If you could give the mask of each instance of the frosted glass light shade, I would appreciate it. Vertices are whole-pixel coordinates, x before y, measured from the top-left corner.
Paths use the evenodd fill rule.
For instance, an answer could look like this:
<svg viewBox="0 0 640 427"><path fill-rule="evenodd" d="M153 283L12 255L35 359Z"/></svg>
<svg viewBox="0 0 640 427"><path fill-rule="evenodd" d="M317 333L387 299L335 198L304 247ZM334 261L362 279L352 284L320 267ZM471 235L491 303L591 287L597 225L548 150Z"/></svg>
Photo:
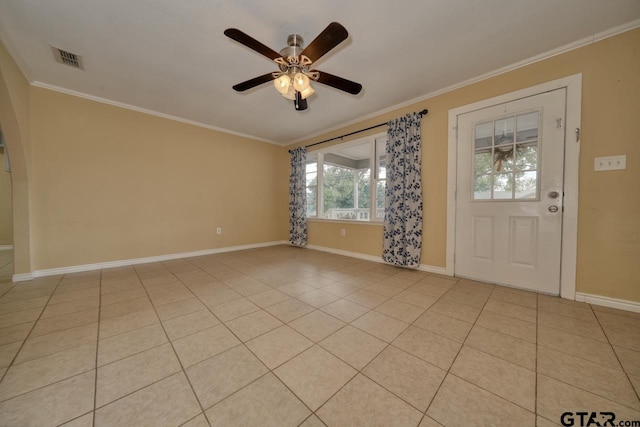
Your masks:
<svg viewBox="0 0 640 427"><path fill-rule="evenodd" d="M314 93L315 93L315 90L309 85L306 90L301 91L301 95L302 99L306 99Z"/></svg>
<svg viewBox="0 0 640 427"><path fill-rule="evenodd" d="M294 100L296 91L293 87L294 86L289 86L288 91L281 95L290 100Z"/></svg>
<svg viewBox="0 0 640 427"><path fill-rule="evenodd" d="M294 77L293 85L296 91L302 92L309 87L309 79L305 74L301 73L297 73Z"/></svg>
<svg viewBox="0 0 640 427"><path fill-rule="evenodd" d="M274 80L274 85L277 91L283 95L284 96L286 95L289 90L291 86L290 85L291 81L290 77L285 74L283 74L283 75L275 79Z"/></svg>

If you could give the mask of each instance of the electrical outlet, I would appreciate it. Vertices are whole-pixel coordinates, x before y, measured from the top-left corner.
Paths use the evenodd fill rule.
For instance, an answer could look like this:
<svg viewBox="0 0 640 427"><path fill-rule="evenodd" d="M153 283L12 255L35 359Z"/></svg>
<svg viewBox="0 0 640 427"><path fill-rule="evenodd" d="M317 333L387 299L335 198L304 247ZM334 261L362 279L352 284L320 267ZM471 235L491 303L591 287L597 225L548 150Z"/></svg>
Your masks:
<svg viewBox="0 0 640 427"><path fill-rule="evenodd" d="M602 157L595 158L594 167L594 171L622 170L626 168L626 155L620 155L616 156Z"/></svg>
<svg viewBox="0 0 640 427"><path fill-rule="evenodd" d="M217 227L216 229L216 233L217 235L221 235L222 233L222 227Z"/></svg>
<svg viewBox="0 0 640 427"><path fill-rule="evenodd" d="M343 227L341 230L341 236L344 237L346 236L346 231Z"/></svg>

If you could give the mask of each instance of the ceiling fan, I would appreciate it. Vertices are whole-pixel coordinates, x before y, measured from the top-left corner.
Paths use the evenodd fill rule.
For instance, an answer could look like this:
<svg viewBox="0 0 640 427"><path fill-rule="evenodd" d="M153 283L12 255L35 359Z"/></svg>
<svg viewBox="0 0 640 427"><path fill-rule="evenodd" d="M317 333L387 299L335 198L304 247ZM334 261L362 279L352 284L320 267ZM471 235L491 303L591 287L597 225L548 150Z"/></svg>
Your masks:
<svg viewBox="0 0 640 427"><path fill-rule="evenodd" d="M225 35L274 61L279 66L279 71L268 73L235 85L232 89L242 92L265 83L272 81L280 94L286 98L293 100L295 109L301 111L307 108L307 98L315 92L309 81L314 81L327 85L354 95L358 94L363 89L361 84L311 68L311 65L347 38L349 33L342 25L336 22L332 22L304 49L302 37L296 34L290 35L287 40L287 46L278 53L240 30L234 28L230 28L224 31Z"/></svg>

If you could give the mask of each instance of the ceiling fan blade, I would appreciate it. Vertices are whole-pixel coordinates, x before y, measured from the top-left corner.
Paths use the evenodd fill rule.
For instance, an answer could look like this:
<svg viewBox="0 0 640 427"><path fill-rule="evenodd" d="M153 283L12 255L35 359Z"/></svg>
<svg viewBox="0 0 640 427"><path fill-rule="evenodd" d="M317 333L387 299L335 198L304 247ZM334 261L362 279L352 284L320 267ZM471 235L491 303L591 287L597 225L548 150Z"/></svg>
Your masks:
<svg viewBox="0 0 640 427"><path fill-rule="evenodd" d="M268 73L235 85L234 84L233 89L239 92L242 92L273 80L273 76L272 73Z"/></svg>
<svg viewBox="0 0 640 427"><path fill-rule="evenodd" d="M349 93L355 95L359 94L362 89L362 85L358 83L345 79L340 77L316 70L319 74L317 81L318 82L335 88Z"/></svg>
<svg viewBox="0 0 640 427"><path fill-rule="evenodd" d="M233 28L229 28L224 31L224 34L228 37L273 60L281 57L281 55L265 45L243 32L237 29Z"/></svg>
<svg viewBox="0 0 640 427"><path fill-rule="evenodd" d="M347 30L340 24L336 22L332 22L303 50L301 54L309 58L313 63L347 38L348 34Z"/></svg>

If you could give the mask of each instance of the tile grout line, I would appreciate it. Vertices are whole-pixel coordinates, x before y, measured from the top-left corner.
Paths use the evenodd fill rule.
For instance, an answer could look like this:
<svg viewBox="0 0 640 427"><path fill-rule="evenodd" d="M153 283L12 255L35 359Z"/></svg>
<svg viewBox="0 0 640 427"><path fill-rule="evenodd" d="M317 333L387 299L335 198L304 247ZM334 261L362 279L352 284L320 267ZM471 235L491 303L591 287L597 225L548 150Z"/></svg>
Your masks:
<svg viewBox="0 0 640 427"><path fill-rule="evenodd" d="M301 354L313 346L313 345L303 350L295 355L291 358L279 365L273 369L269 368L236 334L225 324L222 320L218 319L221 323L230 333L236 337L242 346L250 352L258 361L264 365L267 370L267 372L259 377L250 382L224 398L220 401L209 407L206 409L208 410L212 408L228 398L249 386L270 373L295 396L312 414L314 413L298 395L293 392L277 375L274 371L276 369L285 363ZM203 412L208 422L208 416L203 408ZM214 355L209 358L205 359L206 360L210 359L218 355ZM289 326L285 322L284 326ZM206 304L204 305L211 311ZM196 295L196 298L202 302ZM248 298L243 296L243 298L248 299ZM196 394L195 391L194 389L194 394ZM238 347L235 346L231 348ZM225 352L229 350L228 348ZM225 353L223 352L218 354ZM202 361L197 363L204 362ZM269 331L264 334L269 332Z"/></svg>
<svg viewBox="0 0 640 427"><path fill-rule="evenodd" d="M204 412L202 413L197 415L183 423L179 424L178 427L180 427L184 426L193 421L201 415L205 418L205 422L209 425L209 423Z"/></svg>
<svg viewBox="0 0 640 427"><path fill-rule="evenodd" d="M594 341L597 343L604 344L602 343L608 342L607 338L605 337L605 341L600 340L592 338L591 337L584 334L579 334L574 332L570 332L564 329L561 329L557 327L553 327L556 325L554 323L554 326L544 325L543 327L547 328L548 329L566 334L572 335L578 337L582 339L586 339ZM600 328L604 335L606 335L604 332L602 327L600 327ZM570 319L583 321L580 319L570 318ZM566 318L568 318L565 316L561 316ZM600 326L599 323L598 326Z"/></svg>
<svg viewBox="0 0 640 427"><path fill-rule="evenodd" d="M18 350L7 367L4 373L0 377L0 385L8 373L11 367L13 367L16 359L22 350L25 344L29 338L45 310L49 302L55 293L56 290L62 281L64 276L64 275L59 278L50 295L45 306L42 307L40 312L37 318L33 322L33 324L23 341ZM8 398L4 401L9 400ZM28 323L27 321L23 323Z"/></svg>
<svg viewBox="0 0 640 427"><path fill-rule="evenodd" d="M545 374L539 373L536 370L536 375L542 375L553 380L571 387L588 393L608 401L628 408L636 411L639 409L631 407L629 404L614 400L609 397L598 394L593 390L589 390L563 380L555 378ZM585 359L547 346L541 345L539 346L541 347L547 348L558 352L587 362L592 363L604 368L615 370L614 368L611 368L600 363ZM620 362L618 357L613 348L612 344L608 341L608 337L605 332L605 337L607 338L607 342L611 348L622 370L630 384L632 389L638 398L638 395L633 386L628 376L628 374ZM538 345L536 344L536 351L537 353ZM596 317L600 325L599 321ZM605 329L600 326L604 330ZM537 385L537 378L536 383Z"/></svg>
<svg viewBox="0 0 640 427"><path fill-rule="evenodd" d="M540 346L569 356L610 369L616 370L616 369L593 360L584 358L580 355L565 352L561 349L548 346L549 345L540 344ZM546 326L543 327L581 339L592 341L597 345L603 345L605 342L581 335L575 334L567 331ZM609 340L609 338L596 315L596 321L604 335L606 340L606 344L609 344L620 366L622 372L626 372L619 359L616 352L613 349L613 345ZM637 351L621 345L618 345L618 347L637 352ZM580 320L582 319L570 318L576 320Z"/></svg>
<svg viewBox="0 0 640 427"><path fill-rule="evenodd" d="M313 344L309 347L303 350L299 353L298 353L286 361L282 363L273 369L266 367L269 371L271 373L297 398L311 411L311 413L308 418L312 415L315 415L316 411L311 410L311 408L307 406L305 402L292 390L290 389L288 385L283 382L282 381L275 372L275 370L306 351L315 346L317 346L326 351L334 357L335 357L339 360L345 363L342 359L335 355L329 350L321 346L319 342L317 342L317 343L310 339L310 340ZM370 312L373 311L379 306L384 303L382 303L372 308L364 307L363 305L363 308L367 308L368 311L359 316L351 322L345 322L341 319L339 319L329 313L326 313L321 310L322 307L318 308L311 306L314 310L308 313L306 313L286 323L282 321L283 325L281 326L288 326L298 333L301 333L298 331L294 329L296 328L290 327L290 323L295 321L303 317L316 311L326 314L336 319L341 321L345 324L335 331L332 333L335 333L344 328L347 326L351 326L366 334L367 335L371 336L376 339L380 339L365 331L361 330L351 325L352 322L356 320ZM264 364L256 354L241 340L240 341L245 347L249 351L255 356L257 360ZM245 388L251 384L264 376L263 374L262 376L256 379L250 383L242 387L233 393L226 397L229 397L234 394ZM266 334L272 331L273 329L271 330L252 338L253 339ZM297 300L302 303L307 304L307 303L301 300L299 300L295 297L291 296L290 297ZM356 375L352 378L355 378L360 371L356 369ZM310 291L311 293L322 288L315 288L314 291ZM264 308L260 307L260 309L266 311L268 314L268 311ZM388 301L392 298L382 295L386 297ZM363 287L358 290L363 290L367 287ZM216 404L212 405L212 407L216 405L221 402L217 402ZM248 299L248 297L244 296L243 297L244 299ZM346 297L339 297L339 299L343 299ZM234 334L232 330L231 332L235 337L235 332ZM345 385L352 380L350 379ZM266 284L265 285L272 287L270 285ZM329 303L324 306L331 304L332 303ZM327 401L332 397L334 396L332 395ZM277 290L277 288L271 288ZM390 344L390 342L387 346L387 348ZM274 305L278 304L277 302L276 304L272 304ZM354 303L355 304L359 305L360 304ZM229 321L233 320L235 319L231 319ZM310 338L306 337L304 337L308 339ZM240 316L238 317L242 317L244 316ZM347 366L351 366L349 365L347 364ZM320 419L319 417L320 421L323 421ZM259 279L255 279L258 280L259 282ZM409 326L408 324L407 329ZM260 282L263 283L265 282ZM378 282L373 282L376 283ZM273 328L276 329L278 328ZM211 356L214 357L216 356Z"/></svg>
<svg viewBox="0 0 640 427"><path fill-rule="evenodd" d="M279 383L283 385L310 411L310 415L303 420L302 423L308 418L314 415L324 424L321 418L317 417L316 412L340 390L354 378L357 376L360 371L356 370L358 373L348 381L337 391L324 402L319 408L314 411L292 390L291 390L289 386L282 381L274 371L281 366L282 366L288 362L316 345L317 345L324 350L328 352L337 358L338 357L334 355L329 351L323 347L311 340L310 340L313 344L309 347L296 354L279 365L272 369L265 365L263 361L240 339L235 334L233 331L229 331L235 336L239 339L240 343L261 363L267 368L268 372L258 378L254 379L254 380L235 391L207 409L210 409L223 401L239 392L257 381L265 376L270 373L279 381ZM307 313L295 319L293 319L288 323L284 323L283 326L287 326L295 331L295 329L290 326L289 327L289 323L294 321L305 316ZM332 332L335 333L350 324L345 322L345 325L344 325L336 331ZM311 313L315 311L322 311L318 308L314 308L314 310L310 312ZM368 312L374 310L370 308ZM245 299L249 299L247 297L243 296ZM292 297L296 300L298 298ZM343 359L338 358L339 361ZM272 287L269 284L268 286ZM259 335L261 336L265 334ZM299 333L298 331L295 332ZM367 332L362 331L365 333ZM366 333L369 335L371 334ZM265 282L260 282L263 283ZM312 292L314 291L309 291ZM303 302L305 301L300 301ZM269 332L269 331L264 334ZM252 338L253 339L256 337ZM214 357L216 356L211 356Z"/></svg>
<svg viewBox="0 0 640 427"><path fill-rule="evenodd" d="M120 400L135 393L148 387L158 383L172 376L177 374L179 372L174 372L161 378L138 389L134 390L107 403L101 406L101 408ZM138 352L119 359L113 361L101 366L107 366L143 353L149 350L154 349L169 344L171 345L171 342L165 331L165 335L168 341L164 343L159 344ZM153 308L155 309L153 303L150 298L143 281L140 277L135 267L131 266L137 280L147 296ZM174 354L179 363L180 363L181 369L180 371L186 374L178 356L177 355L174 348ZM201 414L199 414L182 424L184 424L195 418ZM140 328L136 328L135 330L144 328L152 325L148 325ZM118 336L129 332L123 332L125 333L118 334L113 336ZM158 319L160 323L162 322L158 315ZM130 300L126 300L121 302L131 301ZM144 310L137 310L139 311L145 311Z"/></svg>
<svg viewBox="0 0 640 427"><path fill-rule="evenodd" d="M65 421L60 424L57 425L57 427L62 427L85 416L89 414L93 414L94 410L87 412ZM92 424L91 424L92 426L94 425Z"/></svg>
<svg viewBox="0 0 640 427"><path fill-rule="evenodd" d="M562 384L566 385L572 388L585 392L602 399L615 404L622 406L626 408L637 412L639 408L635 408L626 403L621 402L613 400L610 397L606 397L596 393L592 390L588 390L584 388L575 385L562 380L560 380L545 374L540 374L540 375Z"/></svg>
<svg viewBox="0 0 640 427"><path fill-rule="evenodd" d="M422 316L425 312L429 310L429 308L439 301L453 286L458 283L460 279L458 279L452 286L432 303L430 307L424 310L413 322L409 323L407 327L403 329L403 331L390 342L388 343L385 342L387 345L379 352L368 362L361 369L357 369L346 362L333 353L329 350L321 346L323 349L331 354L335 357L342 361L352 368L356 369L357 373L348 381L327 399L314 413L318 418L322 420L316 413L323 407L335 396L350 383L359 375L362 375L394 396L410 406L418 410L418 412L422 413L421 422L425 415L429 405L423 412L396 394L369 377L363 372L371 363L374 360L381 354L385 351L390 347L391 347L393 342L398 337L405 331L412 326L414 326L414 324L420 316ZM381 340L365 331L361 331L359 328L355 328L362 332L375 338ZM424 360L414 355L410 355L417 358L433 366L436 366ZM378 307L384 303L379 304L375 307L369 310L369 312L374 310ZM411 354L401 349L398 349L408 354ZM442 381L440 385L441 385L445 378L446 374ZM441 369L437 365L436 368ZM391 297L386 300L392 299ZM347 324L351 326L351 323ZM392 346L396 348L398 347ZM435 393L434 396L435 399Z"/></svg>
<svg viewBox="0 0 640 427"><path fill-rule="evenodd" d="M209 311L220 323L218 324L225 327L240 343L206 359L205 359L191 366L195 366L199 364L226 352L239 346L242 346L250 352L267 370L267 372L224 398L224 399L205 409L201 403L185 371L185 375L202 409L202 413L210 426L210 424L206 410L208 410L215 406L227 398L233 395L262 378L266 375L273 372L265 365L263 361L259 359L231 329L219 318L214 314L210 307L206 304L177 276L172 271L171 273L186 287L187 287L197 300L205 306L207 311ZM186 261L215 279L211 274L205 271L198 266L194 264L189 260ZM221 281L224 285L228 287L225 283ZM182 367L182 362L180 360L181 365ZM176 357L179 358L176 353Z"/></svg>
<svg viewBox="0 0 640 427"><path fill-rule="evenodd" d="M151 298L147 288L140 276L135 266L133 268L138 279L141 283L149 300L156 315L167 340L173 351L174 355L178 362L181 369L181 372L187 381L192 392L201 410L201 413L205 415L205 419L209 425L210 424L205 412L202 404L186 372L184 365L175 348L173 343L167 333L164 325L157 312L156 306ZM173 277L177 279L180 283L184 285L182 281L169 270L160 262L159 264L165 269L170 272ZM143 389L149 386L147 384ZM188 292L191 292L190 288Z"/></svg>
<svg viewBox="0 0 640 427"><path fill-rule="evenodd" d="M5 291L0 294L0 298L1 298L6 295L14 289L17 285L13 284L13 282L0 282L0 286L1 285L4 283L10 283L9 288L4 290ZM6 304L8 303L4 303L2 304Z"/></svg>
<svg viewBox="0 0 640 427"><path fill-rule="evenodd" d="M455 359L456 359L459 353L459 351L454 360L451 365L452 366L447 371L447 375L450 375L449 374L485 391L497 397L498 398L510 403L521 408L526 411L531 413L532 411L510 400L500 396L485 388L473 383L469 381L464 378L458 376L453 373L449 372L450 369L453 365L455 363ZM528 368L522 366L518 364L495 355L491 354L479 349L474 348L476 347L470 347L472 348L476 351L486 354L495 358L503 361L518 367L521 368L526 369L536 374L536 370L532 370ZM501 285L495 285L494 283L494 288L487 298L487 300L483 306L478 317L481 315L484 310L484 305L489 302L490 299L493 294L493 292ZM494 329L486 328L502 335L508 336L512 338L520 340L520 341L529 342L518 337L514 337L510 335L506 334L502 332L493 330ZM476 322L473 323L469 333L467 333L467 338L474 326L476 326L477 320L476 318ZM434 332L433 332L434 334L439 336L441 337L448 338ZM517 319L507 315L503 315L503 316L515 319ZM481 325L477 325L477 326L485 328L485 327ZM517 305L519 304L507 303L513 305ZM461 347L461 349L465 344L464 342ZM533 412L534 416L537 415L535 412ZM443 316L450 317L452 316L444 315ZM527 307L525 306L521 306L525 308ZM530 323L535 323L533 322L527 322ZM460 304L464 305L465 304L459 303ZM405 350L399 349L400 350L404 351ZM471 307L473 306L469 306L467 307ZM465 341L466 343L466 339L465 337ZM536 346L537 348L537 344L536 342ZM398 348L396 347L394 346L394 348ZM537 293L536 296L538 295ZM456 319L459 320L461 319ZM537 326L536 329L537 331ZM425 413L426 415L426 410Z"/></svg>
<svg viewBox="0 0 640 427"><path fill-rule="evenodd" d="M291 358L272 369L267 366L240 338L236 336L234 332L230 331L241 343L218 354L221 354L239 346L242 346L250 352L267 370L266 372L227 396L206 409L208 410L219 404L225 400L238 393L269 374L271 374L275 377L277 381L290 391L310 412L309 417L308 415L302 423L308 418L315 414L315 413L294 391L290 389L288 385L284 383L274 371L296 357L318 344L310 340L313 344L291 357ZM297 333L300 333L287 324L283 322L283 325L278 327L287 326L292 329ZM218 356L217 354L197 363L201 363L214 357ZM261 336L266 334L277 328L275 328L258 336ZM299 318L291 320L294 321ZM317 309L313 311L319 311ZM220 323L224 325L224 322Z"/></svg>
<svg viewBox="0 0 640 427"><path fill-rule="evenodd" d="M102 302L102 282L103 270L100 270L99 288L98 297L98 315L97 336L95 362L94 394L93 410L92 419L92 426L95 426L96 422L97 402L98 376L98 359L100 344L100 324L102 309L101 300Z"/></svg>
<svg viewBox="0 0 640 427"><path fill-rule="evenodd" d="M637 400L640 402L640 391L636 390L636 388L631 380L630 375L627 371L622 363L609 338L596 313L591 304L588 304L595 317L607 340L607 342L611 348L613 353L614 354L628 381L631 386L631 388L635 395ZM638 410L637 408L634 410Z"/></svg>
<svg viewBox="0 0 640 427"><path fill-rule="evenodd" d="M267 372L252 381L229 395L223 399L221 400L224 400L233 395L237 393L241 390L247 387L265 376L270 373L283 385L304 405L309 409L312 414L313 414L313 412L302 400L285 384L280 379L275 373L274 370L276 369L285 363L287 362L284 362L273 369L271 369L267 366L264 363L238 336L227 326L225 322L220 319L213 313L211 309L208 305L203 303L197 295L193 293L193 292L188 286L184 284L185 283L169 269L167 268L168 271L178 280L185 286L189 289L189 290L194 296L196 298L207 307L207 310L211 312L211 313L220 323L220 325L224 326L237 340L238 338L239 344L228 349L218 354L226 353L224 352L226 352L241 345L251 353L256 359L257 360L264 365L267 370ZM194 366L205 361L217 356L218 355L214 355L210 357L193 365ZM192 389L201 407L203 407L199 400L199 399L195 391L192 386ZM299 353L293 356L291 359L296 357L300 354L309 349L307 348L306 348ZM220 403L222 401L216 403L210 407L207 408L207 410L210 409ZM208 417L204 409L203 408L203 413L208 422ZM246 274L239 271L232 267L228 267L236 271L237 271L242 274ZM243 299L247 299L248 301L248 297L241 294L239 295L241 295ZM264 283L265 282L260 282L273 289L275 289L269 285ZM187 379L191 386L191 383L185 371L185 376L187 376ZM233 290L234 289L230 287L222 281L223 284ZM287 326L289 325L283 322L283 326ZM206 273L215 278L214 276L213 276L209 273L205 271L205 273ZM234 320L235 318L233 319L229 319L229 321ZM262 310L262 306L258 308ZM265 334L269 332L271 331L266 331ZM163 263L163 267L166 268L166 265L165 267ZM242 317L241 315L237 318ZM313 345L310 347L309 348L313 347ZM181 365L182 367L182 364L180 360ZM199 268L197 265L195 266ZM289 358L287 361L290 360ZM252 313L247 313L250 314ZM177 353L176 356L177 358Z"/></svg>
<svg viewBox="0 0 640 427"><path fill-rule="evenodd" d="M325 348L318 343L316 344L325 351L326 351L334 357L341 361L352 368L356 370L356 374L351 378L341 387L334 393L321 405L313 413L319 420L325 424L323 420L318 416L317 412L336 395L345 387L355 378L360 374L373 382L397 398L406 403L410 406L416 409L422 413L418 408L407 402L399 396L396 395L396 394L369 377L363 372L366 367L382 353L388 348L392 345L393 340L388 343L373 335L368 332L356 327L351 324L367 314L373 311L380 306L388 301L393 299L393 297L389 297L384 295L380 295L388 298L385 301L371 308L363 306L361 306L368 309L368 311L349 322L345 322L345 325L336 331L331 334L330 336L347 326L350 326L365 334L370 336L387 344L384 348L373 357L362 369L358 369L349 364L333 353L328 349ZM428 310L428 308L418 307L423 309L422 313L411 323L407 322L409 324L397 335L400 336L407 329L413 325L418 318ZM373 285L363 286L353 293L355 293L361 290L365 290ZM414 282L409 286L401 292L416 284L420 279ZM361 305L349 300L345 297L340 298L351 302L357 305ZM437 298L432 305L440 299L444 294ZM410 354L401 349L397 349L408 354ZM372 283L379 283L379 280ZM423 416L421 419L425 417L423 412ZM392 316L388 316L390 317L396 319ZM417 358L421 361L423 359ZM376 293L372 291L368 292ZM425 361L425 363L431 364ZM391 277L390 275L386 277ZM412 355L410 356L417 357ZM328 305L332 303L326 304ZM397 338L397 336L393 339Z"/></svg>
<svg viewBox="0 0 640 427"><path fill-rule="evenodd" d="M299 425L298 423L298 427L300 427L313 417L314 417L320 422L322 426L327 426L327 424L322 420L313 412L305 418Z"/></svg>
<svg viewBox="0 0 640 427"><path fill-rule="evenodd" d="M59 380L41 387L38 387L36 390L44 388L52 384L59 383L69 378L64 378L66 379ZM54 289L54 290L51 295L50 293L49 300L53 297L58 286L61 282L62 281L62 277L61 277L59 282ZM45 311L44 310L47 306L46 304L42 309L41 314ZM73 376L81 375L89 371L86 371L79 374ZM39 319L39 318L34 322L34 326L36 324ZM33 391L35 390L31 390L30 392ZM69 328L67 329L71 329L73 328ZM29 392L25 392L28 393L30 393ZM29 322L24 322L27 323ZM18 396L13 396L16 397ZM115 399L118 400L120 399ZM82 414L85 415L87 414ZM67 330L66 328L65 330ZM34 360L36 360L35 358ZM68 377L70 378L72 377ZM25 340L26 342L26 339Z"/></svg>
<svg viewBox="0 0 640 427"><path fill-rule="evenodd" d="M109 402L104 404L93 411L94 412L105 407L123 399L136 393L142 390L159 383L175 375L181 373L178 371L167 375L146 385L145 386L127 393ZM156 348L158 347L153 347Z"/></svg>
<svg viewBox="0 0 640 427"><path fill-rule="evenodd" d="M508 360L503 357L489 353L486 351L477 348L469 344L463 343L473 350L483 354L515 366L519 368L525 369L535 374L536 372L535 368L533 369L527 367L514 362L515 361ZM527 341L505 334L501 332L489 329L481 325L477 325L478 327L487 329L488 330L504 336L525 342L525 343L534 344L529 341Z"/></svg>
<svg viewBox="0 0 640 427"><path fill-rule="evenodd" d="M456 354L445 373L445 375L442 380L439 386L424 412L424 416L428 416L427 413L432 405L447 377L447 376L451 375L459 377L450 372L458 357L469 335L476 324L478 319L487 303L490 299L492 294L495 292L496 287L493 283L491 291L487 297L474 322L469 330L466 335ZM467 381L471 384L484 390L483 388L476 385ZM464 279L460 279L455 283L457 284ZM442 295L446 295L449 291Z"/></svg>
<svg viewBox="0 0 640 427"><path fill-rule="evenodd" d="M87 369L87 370L80 372L69 377L54 381L50 383L19 394L10 398L4 400L3 402L5 402L32 392L43 389L51 385L59 383L74 377L82 375L90 371L92 369ZM68 349L52 353L33 359L28 360L22 363L30 362L36 360L55 354L59 353L63 351L70 350ZM33 325L29 333L25 339L23 343L28 339L32 331L36 324L41 319L40 317L35 320ZM63 279L64 275L60 277L60 280L54 289L53 293L50 295L49 300L53 297L58 286ZM22 345L12 360L12 365L22 348ZM48 302L42 309L41 315L44 312L48 305ZM5 376L9 369L7 366L5 373ZM73 328L69 328L64 330L74 329ZM86 345L86 343L80 345ZM39 336L34 338L39 338Z"/></svg>
<svg viewBox="0 0 640 427"><path fill-rule="evenodd" d="M543 344L539 344L539 346L556 352L562 353L563 355L570 356L579 360L597 365L601 367L608 368L608 369L617 370L617 369L606 365L599 362L584 358L579 355L568 353L563 350L556 348L551 347ZM596 341L597 345L602 345L606 343L601 341ZM620 364L620 372L627 373ZM575 336L581 338L586 338L573 334L567 333L568 335ZM616 354L616 360L620 363L618 359ZM612 345L608 341L606 344ZM612 349L613 352L615 356L615 351Z"/></svg>
<svg viewBox="0 0 640 427"><path fill-rule="evenodd" d="M80 372L75 374L69 377L54 381L50 383L19 394L4 400L0 403L4 403L14 399L36 391L41 390L52 385L61 383L65 381L85 374L93 369L93 368Z"/></svg>

